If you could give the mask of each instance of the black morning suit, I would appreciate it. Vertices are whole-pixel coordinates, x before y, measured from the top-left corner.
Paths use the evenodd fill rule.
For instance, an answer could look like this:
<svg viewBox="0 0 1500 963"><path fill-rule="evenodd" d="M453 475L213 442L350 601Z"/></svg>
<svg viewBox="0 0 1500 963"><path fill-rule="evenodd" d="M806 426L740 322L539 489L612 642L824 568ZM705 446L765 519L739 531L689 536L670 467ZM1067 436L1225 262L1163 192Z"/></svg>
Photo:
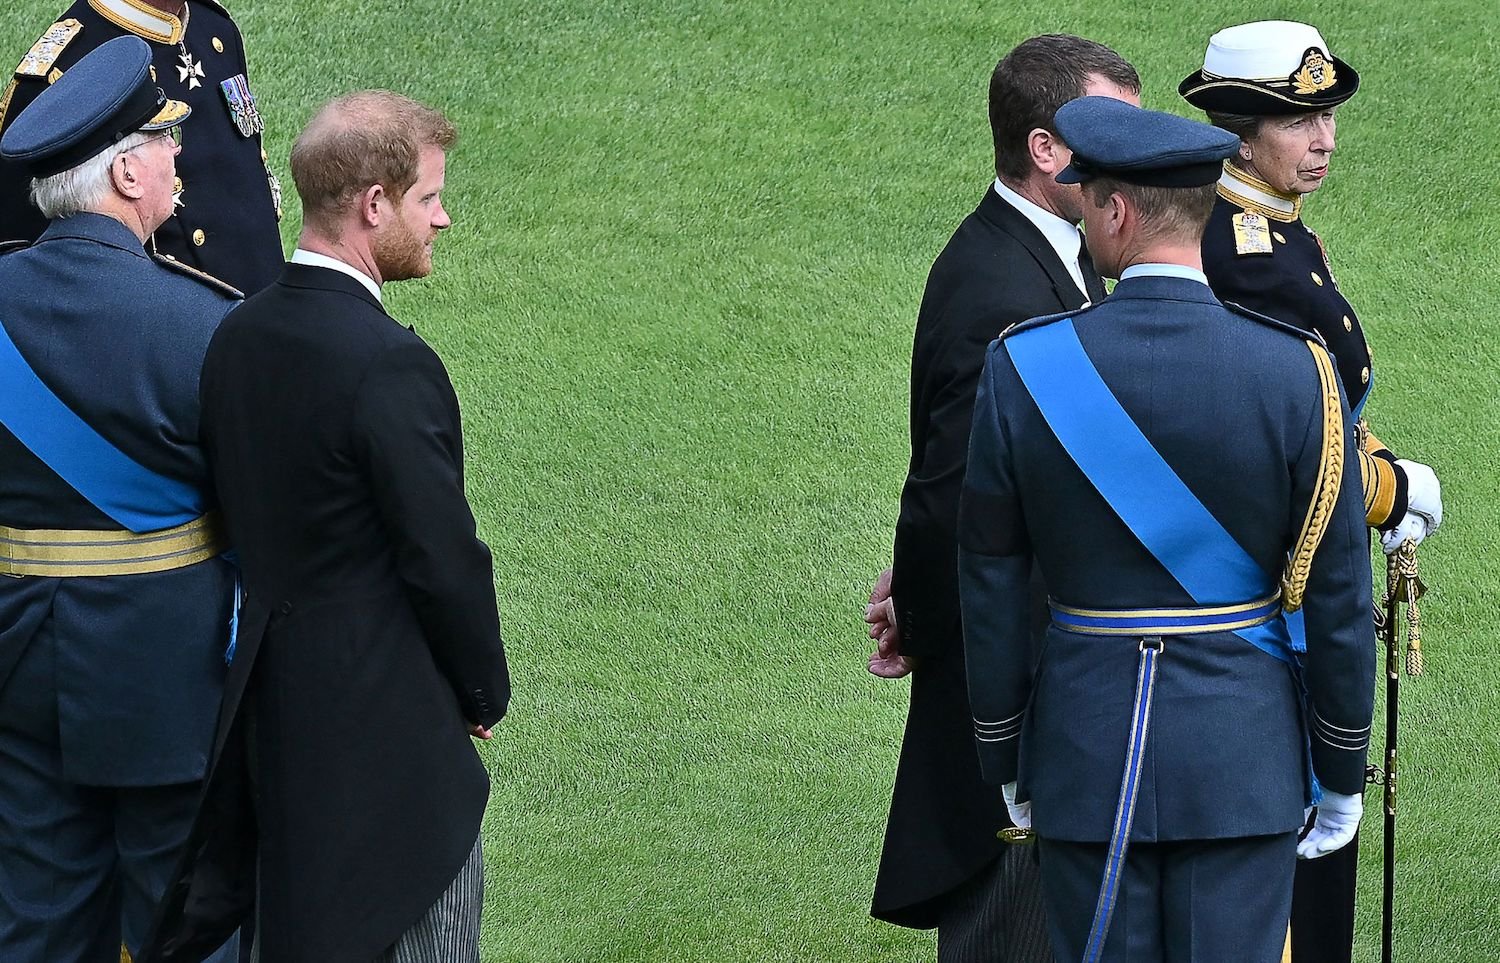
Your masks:
<svg viewBox="0 0 1500 963"><path fill-rule="evenodd" d="M438 356L416 334L395 322L358 280L328 269L288 263L280 279L233 314L209 347L202 383L204 437L224 514L242 565L246 597L204 804L192 837L188 865L167 893L151 960L187 961L245 919L251 898L257 834L262 875L260 916L261 959L285 963L371 959L400 937L450 884L475 844L488 794L488 777L465 729L469 723L492 725L506 712L510 691L495 602L490 552L478 538L463 489L461 428L456 397Z"/></svg>
<svg viewBox="0 0 1500 963"><path fill-rule="evenodd" d="M974 748L965 678L957 583L957 517L976 388L986 346L1007 326L1029 318L1079 307L1084 297L1042 232L990 187L976 209L960 225L932 267L918 316L911 369L911 462L901 498L893 552L893 593L901 634L901 652L920 661L912 676L910 706L872 909L874 917L909 927L934 928L952 891L989 869L1002 850L995 833L1009 824L999 790L983 785ZM1012 600L1017 607L1028 606L1039 628L1045 621L1044 593L1038 581L1027 596ZM1084 273L1094 299L1103 298L1103 285L1085 260Z"/></svg>

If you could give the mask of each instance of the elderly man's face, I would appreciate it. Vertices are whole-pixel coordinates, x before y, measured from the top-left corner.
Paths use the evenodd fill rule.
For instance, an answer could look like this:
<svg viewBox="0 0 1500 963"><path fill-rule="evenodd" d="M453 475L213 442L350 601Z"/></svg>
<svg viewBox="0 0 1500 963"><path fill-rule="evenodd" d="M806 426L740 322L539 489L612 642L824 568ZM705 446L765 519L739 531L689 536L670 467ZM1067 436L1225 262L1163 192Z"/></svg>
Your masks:
<svg viewBox="0 0 1500 963"><path fill-rule="evenodd" d="M1257 134L1241 145L1241 156L1254 174L1273 188L1287 194L1306 194L1318 190L1328 172L1330 156L1335 148L1335 110L1331 109L1281 117L1267 117L1262 120Z"/></svg>
<svg viewBox="0 0 1500 963"><path fill-rule="evenodd" d="M392 281L424 277L431 273L433 243L439 232L449 227L451 222L441 202L441 192L445 183L445 152L438 147L424 147L420 156L417 180L394 206L394 218L382 226L373 238L372 251L383 281Z"/></svg>

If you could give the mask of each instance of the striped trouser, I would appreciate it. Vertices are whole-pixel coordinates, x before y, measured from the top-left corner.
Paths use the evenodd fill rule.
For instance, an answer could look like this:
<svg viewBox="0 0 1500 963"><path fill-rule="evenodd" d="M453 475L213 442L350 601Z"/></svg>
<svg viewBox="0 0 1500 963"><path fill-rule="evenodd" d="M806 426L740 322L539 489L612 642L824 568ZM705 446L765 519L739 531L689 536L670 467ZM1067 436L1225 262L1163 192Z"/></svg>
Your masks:
<svg viewBox="0 0 1500 963"><path fill-rule="evenodd" d="M1047 918L1042 902L1040 877L1034 845L1012 845L1005 847L993 863L952 895L938 923L938 963L1054 963L1047 927Z"/></svg>
<svg viewBox="0 0 1500 963"><path fill-rule="evenodd" d="M479 931L483 900L483 865L481 840L477 838L469 856L452 883L420 919L415 923L389 948L375 959L374 963L479 963ZM251 951L250 963L260 963L260 947L258 939Z"/></svg>

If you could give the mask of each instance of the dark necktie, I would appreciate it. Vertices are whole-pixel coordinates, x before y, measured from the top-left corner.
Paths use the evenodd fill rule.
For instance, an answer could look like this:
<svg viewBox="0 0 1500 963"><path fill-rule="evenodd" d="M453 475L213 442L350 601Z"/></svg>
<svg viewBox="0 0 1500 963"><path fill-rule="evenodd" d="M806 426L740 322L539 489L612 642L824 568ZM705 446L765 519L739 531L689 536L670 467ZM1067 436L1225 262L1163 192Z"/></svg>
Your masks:
<svg viewBox="0 0 1500 963"><path fill-rule="evenodd" d="M1080 244L1079 264L1085 285L1085 291L1090 302L1097 303L1105 299L1107 295L1103 282L1100 278L1089 253L1086 242Z"/></svg>

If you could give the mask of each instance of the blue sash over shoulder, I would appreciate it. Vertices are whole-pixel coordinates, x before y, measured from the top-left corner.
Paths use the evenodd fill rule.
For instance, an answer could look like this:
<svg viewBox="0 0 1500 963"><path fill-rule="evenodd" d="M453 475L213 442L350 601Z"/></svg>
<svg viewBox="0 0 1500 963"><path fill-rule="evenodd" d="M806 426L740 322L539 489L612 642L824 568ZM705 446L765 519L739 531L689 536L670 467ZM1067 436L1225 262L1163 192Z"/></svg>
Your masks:
<svg viewBox="0 0 1500 963"><path fill-rule="evenodd" d="M1020 377L1048 425L1070 457L1141 543L1200 606L1266 600L1276 592L1272 580L1211 514L1148 441L1102 379L1082 347L1070 317L1008 336L1004 344ZM1296 659L1284 617L1278 617L1232 631L1271 656L1295 666Z"/></svg>
<svg viewBox="0 0 1500 963"><path fill-rule="evenodd" d="M203 515L206 509L203 494L193 485L166 477L145 468L119 450L71 410L45 385L24 359L2 324L0 328L0 422L28 449L88 501L126 529L136 533L154 532L186 524Z"/></svg>

